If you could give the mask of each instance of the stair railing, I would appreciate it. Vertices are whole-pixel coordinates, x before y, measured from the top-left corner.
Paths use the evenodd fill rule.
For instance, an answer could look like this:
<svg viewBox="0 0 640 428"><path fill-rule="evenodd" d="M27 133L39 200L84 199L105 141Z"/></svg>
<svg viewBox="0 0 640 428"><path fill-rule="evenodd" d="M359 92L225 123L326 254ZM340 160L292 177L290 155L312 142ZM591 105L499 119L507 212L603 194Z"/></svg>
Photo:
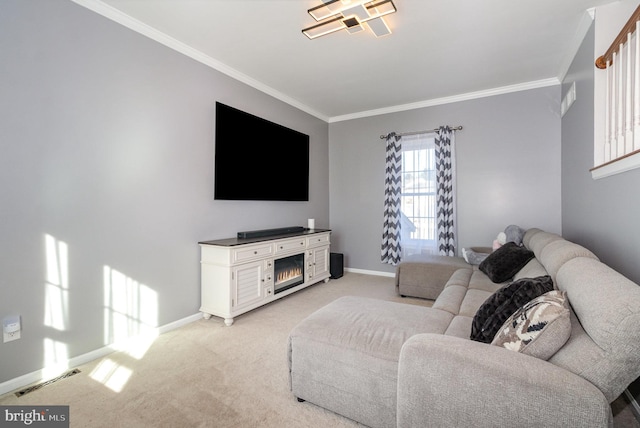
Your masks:
<svg viewBox="0 0 640 428"><path fill-rule="evenodd" d="M603 166L613 162L640 152L640 44L639 39L640 31L640 6L638 6L604 55L600 56L595 63L597 68L606 70L605 131L604 160Z"/></svg>

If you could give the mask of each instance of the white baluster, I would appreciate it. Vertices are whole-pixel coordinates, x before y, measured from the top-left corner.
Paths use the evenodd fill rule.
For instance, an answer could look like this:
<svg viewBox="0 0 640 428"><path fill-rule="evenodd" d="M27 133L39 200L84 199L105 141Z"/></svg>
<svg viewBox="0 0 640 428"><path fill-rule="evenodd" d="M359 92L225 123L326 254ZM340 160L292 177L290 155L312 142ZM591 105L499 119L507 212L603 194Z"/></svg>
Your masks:
<svg viewBox="0 0 640 428"><path fill-rule="evenodd" d="M611 106L610 102L611 96L611 65L610 61L607 61L606 72L605 99L605 134L604 157L604 162L608 162L611 158Z"/></svg>
<svg viewBox="0 0 640 428"><path fill-rule="evenodd" d="M631 41L632 33L629 31L627 38L626 61L626 67L625 102L625 143L624 154L627 154L633 151L633 138L632 117L632 89L632 60Z"/></svg>
<svg viewBox="0 0 640 428"><path fill-rule="evenodd" d="M610 144L608 161L615 159L617 154L617 122L617 83L618 81L617 76L618 64L616 51L612 55L612 60L610 65L611 69L611 102L610 107L611 121L610 130L611 134L610 139Z"/></svg>
<svg viewBox="0 0 640 428"><path fill-rule="evenodd" d="M623 46L622 42L619 46L619 66L617 67L618 71L618 91L617 120L617 145L616 158L624 155L625 143L624 112L624 63Z"/></svg>
<svg viewBox="0 0 640 428"><path fill-rule="evenodd" d="M636 21L635 42L635 56L634 60L635 66L634 91L634 116L633 127L634 139L633 150L640 150L640 21Z"/></svg>

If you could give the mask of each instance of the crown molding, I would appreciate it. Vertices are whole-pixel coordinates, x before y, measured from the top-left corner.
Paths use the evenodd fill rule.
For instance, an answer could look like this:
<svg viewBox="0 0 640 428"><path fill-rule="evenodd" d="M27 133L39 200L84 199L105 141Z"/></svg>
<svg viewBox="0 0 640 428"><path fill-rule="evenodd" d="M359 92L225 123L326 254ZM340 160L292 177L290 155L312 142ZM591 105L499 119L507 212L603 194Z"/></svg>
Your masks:
<svg viewBox="0 0 640 428"><path fill-rule="evenodd" d="M328 116L237 70L187 45L99 0L70 0L73 2L100 15L189 57L226 75L328 123L337 122L434 106L510 93L561 84L561 78L551 78L452 96L393 106L332 117ZM583 31L582 38L575 36L579 46L590 24L583 30L585 18L584 17L578 35Z"/></svg>
<svg viewBox="0 0 640 428"><path fill-rule="evenodd" d="M406 104L388 107L339 116L331 117L329 123L337 122L379 115L393 113L410 110L446 104L505 94L510 93L551 86L559 85L561 81L557 78L550 78L541 80L528 82L469 93Z"/></svg>
<svg viewBox="0 0 640 428"><path fill-rule="evenodd" d="M99 0L70 0L75 3L126 27L191 58L247 85L301 110L326 122L330 121L329 117L292 98L249 76L191 47L144 23Z"/></svg>

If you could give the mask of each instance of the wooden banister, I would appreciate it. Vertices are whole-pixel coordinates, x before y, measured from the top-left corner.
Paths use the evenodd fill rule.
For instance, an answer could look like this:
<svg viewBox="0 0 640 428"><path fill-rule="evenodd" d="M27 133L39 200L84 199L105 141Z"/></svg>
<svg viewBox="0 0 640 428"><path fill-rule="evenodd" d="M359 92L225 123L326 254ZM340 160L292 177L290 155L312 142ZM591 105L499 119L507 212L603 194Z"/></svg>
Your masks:
<svg viewBox="0 0 640 428"><path fill-rule="evenodd" d="M636 23L640 18L640 6L638 6L618 35L604 55L600 56L595 63L596 67L600 69L607 69L607 62L613 62L613 54L618 51L620 45L624 43L627 39L628 34L633 33L636 28Z"/></svg>

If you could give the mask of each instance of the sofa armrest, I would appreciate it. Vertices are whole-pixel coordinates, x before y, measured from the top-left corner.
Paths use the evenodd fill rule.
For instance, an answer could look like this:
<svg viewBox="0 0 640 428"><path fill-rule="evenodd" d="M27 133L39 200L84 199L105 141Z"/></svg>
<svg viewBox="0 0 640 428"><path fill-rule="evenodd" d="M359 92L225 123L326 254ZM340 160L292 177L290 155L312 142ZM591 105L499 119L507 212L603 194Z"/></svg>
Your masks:
<svg viewBox="0 0 640 428"><path fill-rule="evenodd" d="M600 390L584 379L549 362L495 346L460 338L435 334L420 334L412 337L404 344L400 354L398 380L397 423L398 428L427 426L448 427L471 426L475 427L526 426L565 427L569 426L592 427L612 426L613 422L610 405Z"/></svg>

